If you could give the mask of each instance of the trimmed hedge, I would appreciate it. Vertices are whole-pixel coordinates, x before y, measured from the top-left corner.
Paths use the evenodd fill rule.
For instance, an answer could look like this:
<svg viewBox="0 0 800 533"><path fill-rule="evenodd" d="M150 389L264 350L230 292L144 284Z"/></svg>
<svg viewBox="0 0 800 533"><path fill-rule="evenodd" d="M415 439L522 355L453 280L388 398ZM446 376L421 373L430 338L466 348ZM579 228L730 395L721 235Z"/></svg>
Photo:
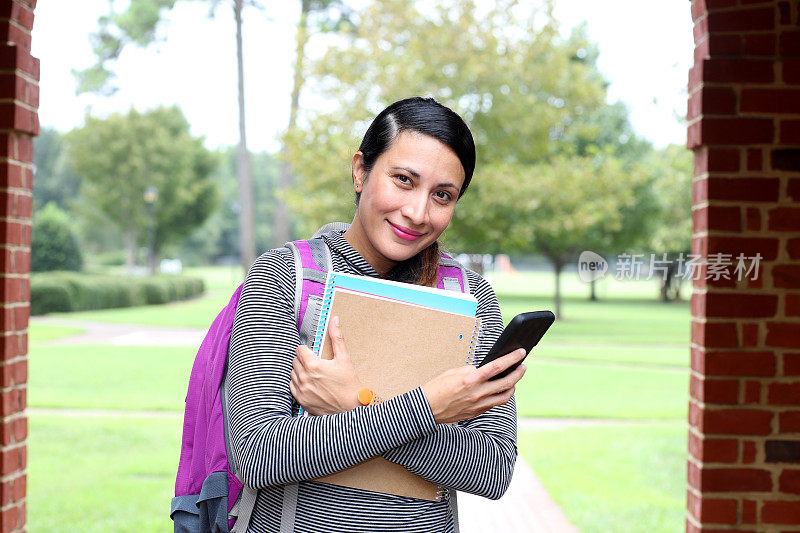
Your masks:
<svg viewBox="0 0 800 533"><path fill-rule="evenodd" d="M205 289L203 279L181 276L165 275L149 277L132 277L85 274L64 271L31 275L31 315L40 315L52 312L67 312L168 303L172 301L186 299L202 294Z"/></svg>

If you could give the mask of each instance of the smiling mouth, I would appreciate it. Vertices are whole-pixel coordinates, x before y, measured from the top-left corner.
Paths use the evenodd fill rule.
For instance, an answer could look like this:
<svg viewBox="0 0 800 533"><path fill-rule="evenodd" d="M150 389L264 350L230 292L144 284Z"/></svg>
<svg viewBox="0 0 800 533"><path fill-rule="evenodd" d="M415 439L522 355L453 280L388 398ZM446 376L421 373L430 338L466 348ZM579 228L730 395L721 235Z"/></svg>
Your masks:
<svg viewBox="0 0 800 533"><path fill-rule="evenodd" d="M395 233L400 237L406 240L415 240L423 234L412 230L398 226L390 222L389 223Z"/></svg>

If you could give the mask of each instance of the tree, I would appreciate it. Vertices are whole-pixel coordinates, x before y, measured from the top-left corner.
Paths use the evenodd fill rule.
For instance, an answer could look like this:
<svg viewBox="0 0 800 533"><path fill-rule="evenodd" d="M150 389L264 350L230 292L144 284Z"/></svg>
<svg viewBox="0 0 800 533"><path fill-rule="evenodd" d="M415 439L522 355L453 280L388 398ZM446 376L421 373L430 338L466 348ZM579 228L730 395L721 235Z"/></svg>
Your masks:
<svg viewBox="0 0 800 533"><path fill-rule="evenodd" d="M663 277L660 292L662 301L668 302L679 298L681 280L678 276L678 260L681 254L689 254L691 250L692 224L692 194L693 162L692 153L683 146L671 145L663 149L653 152L649 159L649 167L654 169L653 191L658 202L655 218L657 225L650 241L652 249L667 254L668 265L667 272Z"/></svg>
<svg viewBox="0 0 800 533"><path fill-rule="evenodd" d="M38 137L34 138L34 173L33 188L34 210L38 210L47 204L52 202L62 209L68 210L71 202L75 200L79 193L80 179L74 173L67 163L65 157L64 144L62 136L59 132L51 128L42 128Z"/></svg>
<svg viewBox="0 0 800 533"><path fill-rule="evenodd" d="M87 116L85 126L68 134L67 139L70 159L76 172L83 180L82 193L113 221L123 235L129 252L127 264L132 267L135 259L136 246L145 240L152 225L154 251L152 269L162 247L185 237L211 214L217 206L217 188L209 177L217 164L217 157L203 147L203 139L191 136L188 122L177 107L162 107L141 114L133 109L126 115L114 114L105 119ZM148 215L144 194L148 187L155 187L159 193L152 214Z"/></svg>
<svg viewBox="0 0 800 533"><path fill-rule="evenodd" d="M297 121L300 93L304 83L305 74L304 70L306 46L308 42L312 28L319 32L326 31L333 31L350 22L349 17L350 11L340 0L301 0L301 11L296 34L296 53L293 74L293 85L290 106L290 114L287 131L290 136L294 131ZM274 236L273 243L274 247L279 247L289 240L289 232L290 223L285 201L292 183L292 174L288 157L282 157L274 220Z"/></svg>
<svg viewBox="0 0 800 533"><path fill-rule="evenodd" d="M97 61L94 65L82 71L74 72L79 81L78 92L96 92L100 94L112 94L117 88L113 85L114 75L107 65L117 59L125 46L132 45L146 47L155 40L157 27L165 12L173 8L177 0L133 0L122 13L115 13L111 2L111 13L99 19L100 30L91 36L92 45ZM244 271L248 269L255 259L255 246L253 206L252 202L253 192L250 163L246 140L243 57L242 42L242 11L245 6L260 7L260 3L253 0L203 0L209 2L212 14L221 3L226 2L232 7L236 26L236 46L238 73L239 132L240 136L237 169L239 182L240 258Z"/></svg>
<svg viewBox="0 0 800 533"><path fill-rule="evenodd" d="M59 270L81 270L83 262L80 244L73 230L69 215L52 201L36 212L33 218L31 253L31 271L35 272Z"/></svg>

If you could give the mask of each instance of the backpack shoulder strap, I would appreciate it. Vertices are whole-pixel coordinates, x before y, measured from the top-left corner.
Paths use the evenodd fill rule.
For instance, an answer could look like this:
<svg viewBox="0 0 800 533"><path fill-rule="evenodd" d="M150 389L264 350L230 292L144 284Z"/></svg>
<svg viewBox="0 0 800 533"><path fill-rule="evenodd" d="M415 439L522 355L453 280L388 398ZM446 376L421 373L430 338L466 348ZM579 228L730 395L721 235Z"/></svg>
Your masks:
<svg viewBox="0 0 800 533"><path fill-rule="evenodd" d="M438 271L437 288L470 294L470 286L466 268L459 262L443 251L440 255Z"/></svg>

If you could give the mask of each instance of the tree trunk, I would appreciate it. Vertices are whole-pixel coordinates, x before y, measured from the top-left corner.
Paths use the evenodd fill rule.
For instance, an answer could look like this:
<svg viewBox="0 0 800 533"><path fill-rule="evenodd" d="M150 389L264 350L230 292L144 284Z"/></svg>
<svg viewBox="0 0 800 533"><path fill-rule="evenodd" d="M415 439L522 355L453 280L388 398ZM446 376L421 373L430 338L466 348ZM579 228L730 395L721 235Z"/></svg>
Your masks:
<svg viewBox="0 0 800 533"><path fill-rule="evenodd" d="M597 301L596 292L596 281L597 280L593 279L590 282L590 296L589 300L592 301Z"/></svg>
<svg viewBox="0 0 800 533"><path fill-rule="evenodd" d="M295 127L299 106L299 97L303 82L304 49L308 40L307 21L308 12L310 8L308 1L304 0L297 29L296 42L296 58L294 68L293 88L291 98L289 123L287 129L287 134L291 134ZM276 203L274 223L273 243L275 247L283 246L289 239L289 215L280 193L276 197ZM278 187L281 194L286 191L292 186L292 176L285 145L282 159Z"/></svg>
<svg viewBox="0 0 800 533"><path fill-rule="evenodd" d="M668 264L666 273L662 279L661 288L661 301L666 303L676 299L678 295L674 288L675 288L675 281L676 263L673 261ZM675 291L675 296L671 295Z"/></svg>
<svg viewBox="0 0 800 533"><path fill-rule="evenodd" d="M133 271L136 264L137 249L136 236L134 232L131 231L124 234L124 238L126 250L126 260L125 265L127 273Z"/></svg>
<svg viewBox="0 0 800 533"><path fill-rule="evenodd" d="M234 0L234 12L236 24L236 35L238 78L239 129L240 137L237 164L240 206L239 218L240 258L242 267L246 274L255 259L256 249L254 231L253 198L253 189L250 171L250 161L246 142L243 58L242 45L242 18L243 0Z"/></svg>

